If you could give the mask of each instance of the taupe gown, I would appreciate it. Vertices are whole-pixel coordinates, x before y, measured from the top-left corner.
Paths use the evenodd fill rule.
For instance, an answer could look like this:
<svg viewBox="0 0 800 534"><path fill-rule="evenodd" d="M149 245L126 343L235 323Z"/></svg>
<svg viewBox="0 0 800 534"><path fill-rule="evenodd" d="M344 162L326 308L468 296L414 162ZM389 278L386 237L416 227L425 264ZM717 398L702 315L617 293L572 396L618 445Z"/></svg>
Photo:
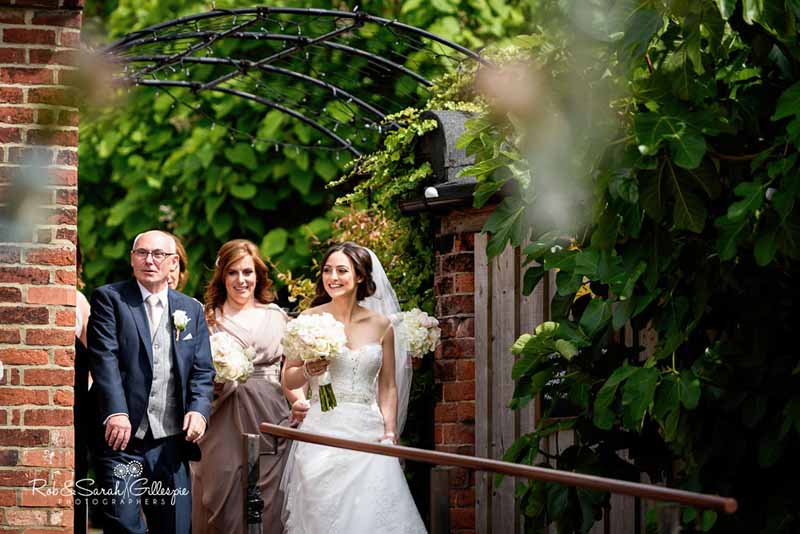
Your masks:
<svg viewBox="0 0 800 534"><path fill-rule="evenodd" d="M251 324L244 325L220 315L216 310L217 324L209 329L213 333L224 331L242 343L244 347L252 345L256 348L255 371L245 383L224 382L224 387L213 405L208 431L201 441L202 460L191 463L192 485L192 534L244 534L244 498L242 488L242 433L260 434L258 425L262 422L287 425L290 412L280 384L280 368L282 356L281 342L288 318L277 305L258 305L263 311L259 319ZM282 532L281 510L284 497L279 487L288 452L286 440L277 440L277 454L271 454L274 450L274 440L262 435L259 484L264 505L262 520L263 534Z"/></svg>

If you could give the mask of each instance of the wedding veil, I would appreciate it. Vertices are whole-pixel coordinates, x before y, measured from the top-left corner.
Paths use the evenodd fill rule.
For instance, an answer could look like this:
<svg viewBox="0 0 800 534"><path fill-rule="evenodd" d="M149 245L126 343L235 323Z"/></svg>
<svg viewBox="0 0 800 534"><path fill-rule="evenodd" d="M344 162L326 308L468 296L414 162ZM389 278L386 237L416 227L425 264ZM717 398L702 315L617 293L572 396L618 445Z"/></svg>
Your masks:
<svg viewBox="0 0 800 534"><path fill-rule="evenodd" d="M375 294L364 299L361 303L364 307L384 315L391 320L394 331L395 370L398 402L397 407L397 436L401 434L406 420L413 370L410 359L408 347L402 326L402 319L399 313L401 311L396 294L389 281L383 266L374 252L366 247L362 247L370 253L372 264L372 277L376 287Z"/></svg>

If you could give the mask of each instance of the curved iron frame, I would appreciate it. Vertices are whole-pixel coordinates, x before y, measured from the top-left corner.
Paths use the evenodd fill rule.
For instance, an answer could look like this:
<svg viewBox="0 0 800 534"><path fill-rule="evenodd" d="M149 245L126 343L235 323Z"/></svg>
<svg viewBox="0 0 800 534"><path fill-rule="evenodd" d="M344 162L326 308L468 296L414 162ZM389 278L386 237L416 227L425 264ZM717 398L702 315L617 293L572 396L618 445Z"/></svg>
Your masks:
<svg viewBox="0 0 800 534"><path fill-rule="evenodd" d="M429 87L434 83L404 66L382 57L344 44L331 42L318 42L315 46L323 46L367 58L390 69L398 71L413 78L418 82ZM276 40L288 42L303 40L303 37L295 35L246 32L237 32L229 35L240 39L265 40ZM153 37L136 44L150 44L150 43L201 37L213 37L217 32L194 32L170 35L161 37ZM184 62L189 58L185 57L171 64ZM203 46L213 44L209 42ZM484 59L480 60L485 63Z"/></svg>
<svg viewBox="0 0 800 534"><path fill-rule="evenodd" d="M347 18L359 20L362 25L366 22L373 22L385 26L390 26L440 43L480 62L487 63L480 55L469 49L427 31L397 21L371 15L365 12L355 10L351 12L334 10L326 10L314 8L293 8L260 6L253 8L242 8L223 10L218 9L203 13L183 17L149 27L129 34L108 47L106 51L111 52L128 48L136 44L137 36L155 32L168 27L208 18L213 18L219 16L234 16L255 14L259 16L289 14L315 16L326 16L336 18ZM259 19L255 19L243 25L246 26Z"/></svg>
<svg viewBox="0 0 800 534"><path fill-rule="evenodd" d="M254 94L239 90L221 87L212 87L207 90L225 93L251 100L266 106L283 112L307 124L335 140L345 148L356 156L360 156L361 152L348 141L337 134L330 129L309 118L297 111ZM194 91L203 90L202 84L195 82L189 82L177 80L140 80L139 85L162 87L175 87L188 88Z"/></svg>
<svg viewBox="0 0 800 534"><path fill-rule="evenodd" d="M336 85L305 74L282 68L269 65L259 65L250 60L211 57L185 58L182 62L187 63L230 65L242 70L254 68L267 72L279 74L298 79L329 90L335 95L341 95L351 100L354 104L375 115L379 119L383 120L387 114L383 111L359 98L346 90ZM145 62L158 61L167 57L162 55L143 55L128 57L129 62Z"/></svg>
<svg viewBox="0 0 800 534"><path fill-rule="evenodd" d="M436 42L482 64L489 64L480 55L458 44L416 27L359 11L344 11L321 9L258 6L253 8L221 9L182 17L130 33L106 48L103 53L117 57L117 61L132 63L154 61L154 65L135 73L129 80L136 84L144 86L187 88L195 92L208 90L225 93L251 100L294 117L330 138L357 157L362 153L348 140L343 138L330 129L297 110L249 92L218 86L226 81L252 69L289 76L328 90L335 96L339 95L382 120L387 116L386 112L332 83L298 72L269 64L309 47L322 46L363 57L386 68L406 75L428 88L432 82L405 66L362 49L331 41L334 37L362 27L365 23L374 23ZM313 38L296 35L245 31L251 26L271 15L288 15L349 19L351 23ZM228 58L192 57L193 53L209 47L216 42L227 37L258 40L276 40L291 44L291 46L257 61ZM207 82L151 79L144 78L171 66L184 63L231 65L236 69ZM197 39L201 41L173 54L158 54L123 56L118 55L136 46L181 39ZM157 32L173 27L217 17L233 17L233 26L223 31L201 31L197 25L197 31L158 36ZM255 16L237 24L237 16Z"/></svg>

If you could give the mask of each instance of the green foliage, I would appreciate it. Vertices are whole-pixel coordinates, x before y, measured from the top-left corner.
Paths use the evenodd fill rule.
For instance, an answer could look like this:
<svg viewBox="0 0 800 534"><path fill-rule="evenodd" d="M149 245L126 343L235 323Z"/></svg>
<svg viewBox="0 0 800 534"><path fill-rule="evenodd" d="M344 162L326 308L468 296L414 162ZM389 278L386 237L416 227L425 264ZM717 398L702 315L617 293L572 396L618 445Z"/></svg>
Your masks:
<svg viewBox="0 0 800 534"><path fill-rule="evenodd" d="M330 184L335 186L348 181L357 181L353 192L337 200L341 205L362 202L369 199L377 205L393 210L396 202L418 192L421 184L432 179L432 170L429 162L417 163L414 151L417 141L425 134L434 130L437 126L436 119L421 119L422 110L409 108L399 113L386 118L387 123L393 121L400 126L387 135L382 146L379 150L355 160L350 171L341 180ZM425 109L445 109L471 112L482 109L479 105L462 102L445 102L435 101L436 108L431 107L434 103L429 102Z"/></svg>
<svg viewBox="0 0 800 534"><path fill-rule="evenodd" d="M249 101L222 94L192 94L179 89L169 90L174 96L211 112L207 117L177 103L167 93L146 88L133 90L111 109L85 112L81 122L81 175L79 231L85 264L84 274L88 289L129 275L127 248L134 235L147 228L166 227L184 239L190 259L191 273L186 291L199 297L221 243L233 238L247 238L255 242L280 271L310 274L314 243L332 238L333 206L340 192L325 187L342 174L350 158L348 154L277 147L274 143L251 142L247 136L309 146L317 140L316 133L301 123ZM422 27L474 48L525 24L522 2L481 4L468 1L446 0L435 5L412 0L390 3L370 1L360 3L360 10ZM183 15L207 11L212 4L196 0L119 0L111 2L87 2L86 11L90 25L99 28L111 39ZM306 2L287 1L270 4L331 9L348 9L330 0ZM442 71L427 58L415 58L414 66L427 76ZM216 8L251 7L253 3L239 0L215 1ZM426 169L416 169L407 186L426 176ZM398 143L397 154L407 142L392 135L386 143ZM385 192L387 200L408 189ZM229 125L246 135L232 134ZM325 64L320 70L337 68Z"/></svg>
<svg viewBox="0 0 800 534"><path fill-rule="evenodd" d="M517 1L505 2L474 2L467 0L441 0L431 3L420 0L407 0L396 2L387 2L379 0L367 0L358 4L360 10L419 27L473 49L517 33L524 28L528 18L525 3ZM115 37L181 16L208 10L213 3L218 9L242 7L251 7L257 4L241 0L218 0L214 2L202 2L187 0L114 0L108 1L86 0L87 13L107 19L108 33ZM348 10L354 7L325 0L276 0L269 3L270 7L295 7Z"/></svg>
<svg viewBox="0 0 800 534"><path fill-rule="evenodd" d="M797 298L799 218L794 204L800 192L800 50L796 28L800 12L795 2L709 1L696 2L621 2L608 12L593 13L592 35L573 17L517 42L536 63L544 104L523 117L506 114L502 107L473 119L461 142L477 161L466 173L479 178L474 202L479 206L508 181L515 189L487 223L490 256L531 239L523 251L530 265L523 279L527 294L548 270L557 272L551 320L514 343L516 389L510 407L518 409L539 395L545 402L537 431L521 438L507 451L509 460L638 481L642 472L671 486L737 497L740 511L734 516L685 508L681 516L687 531L796 533L800 525L794 474L798 472L800 362L793 344L793 303ZM588 532L608 497L534 482L517 492L533 532L557 521L559 532ZM541 439L566 427L575 431L575 444L553 456L540 454ZM548 152L555 152L562 164L558 182L548 181ZM561 212L591 214L586 220L545 216L556 199ZM563 147L554 124L572 132ZM652 345L639 336L643 331L657 334ZM657 526L656 513L648 514L649 531ZM623 343L624 332L633 333L633 347ZM593 101L590 112L575 101ZM627 450L630 462L617 454Z"/></svg>
<svg viewBox="0 0 800 534"><path fill-rule="evenodd" d="M226 240L236 237L252 239L281 268L295 268L309 263L307 222L321 216L330 220L326 212L335 197L325 189L325 179L308 169L323 157L327 165L344 165L344 158L337 161L331 156L305 153L303 159L291 149L276 153L271 145L243 143L229 136L225 129L181 106L173 105L170 96L144 91L134 91L124 112L112 112L84 123L81 132L81 219L79 230L86 266L85 273L89 287L126 276L128 271L126 254L109 254L108 243L129 243L138 232L148 228L166 226L185 240L193 273L187 291L197 294L219 246ZM330 235L330 229L322 229L322 239ZM216 117L223 122L225 115Z"/></svg>
<svg viewBox="0 0 800 534"><path fill-rule="evenodd" d="M395 120L402 126L386 136L382 149L357 160L352 170L339 181L331 185L337 185L355 177L365 176L366 178L358 182L352 193L339 199L339 203L350 203L363 200L372 194L378 204L384 206L408 193L415 191L425 179L431 177L431 168L428 162L421 165L416 164L412 148L420 136L435 129L437 124L435 120L419 120L419 111L411 109L386 118L389 122Z"/></svg>
<svg viewBox="0 0 800 534"><path fill-rule="evenodd" d="M371 209L361 209L351 208L334 222L333 241L353 241L372 249L381 260L382 264L404 310L417 307L432 314L434 305L433 290L434 259L429 237L431 233L429 218L425 216L405 217L396 212L383 211L379 206Z"/></svg>
<svg viewBox="0 0 800 534"><path fill-rule="evenodd" d="M420 118L424 110L441 109L474 112L482 111L486 108L477 103L470 81L474 70L449 74L435 81L431 99L422 109L408 108L385 119L386 124L394 123L398 126L387 134L380 148L353 161L347 174L329 186L334 187L350 182L354 184L352 192L338 199L336 203L350 206L351 210L334 223L334 240L352 240L367 245L386 261L385 269L405 309L417 307L433 314L433 241L428 216L403 216L398 209L399 201L418 195L421 187L433 179L430 163L417 161L415 150L418 140L437 126L436 120Z"/></svg>

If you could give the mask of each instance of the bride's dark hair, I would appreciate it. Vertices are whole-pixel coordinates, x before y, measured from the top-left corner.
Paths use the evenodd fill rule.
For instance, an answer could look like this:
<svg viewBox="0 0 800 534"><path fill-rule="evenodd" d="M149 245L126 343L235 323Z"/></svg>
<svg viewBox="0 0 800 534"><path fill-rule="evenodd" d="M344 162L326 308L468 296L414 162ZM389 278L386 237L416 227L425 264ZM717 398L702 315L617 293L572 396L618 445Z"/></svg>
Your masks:
<svg viewBox="0 0 800 534"><path fill-rule="evenodd" d="M346 241L332 246L326 251L321 263L320 273L316 287L316 292L314 300L312 302L312 306L317 306L331 301L332 299L325 290L322 278L322 270L330 256L336 252L342 252L348 257L352 264L357 278L362 278L362 281L357 285L356 296L358 302L374 294L376 287L372 277L372 260L370 254L366 249L355 243L350 241Z"/></svg>

